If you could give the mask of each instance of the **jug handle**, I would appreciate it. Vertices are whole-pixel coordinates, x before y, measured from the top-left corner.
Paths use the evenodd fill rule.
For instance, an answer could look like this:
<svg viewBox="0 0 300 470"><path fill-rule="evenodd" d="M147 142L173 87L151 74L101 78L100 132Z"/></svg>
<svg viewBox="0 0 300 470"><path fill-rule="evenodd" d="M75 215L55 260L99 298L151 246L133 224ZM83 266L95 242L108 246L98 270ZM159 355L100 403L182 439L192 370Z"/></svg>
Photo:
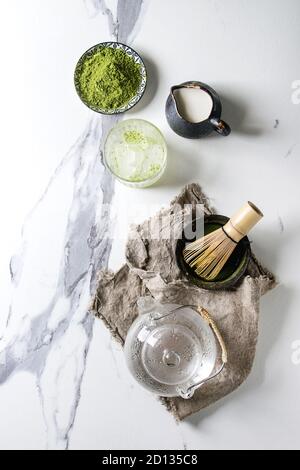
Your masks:
<svg viewBox="0 0 300 470"><path fill-rule="evenodd" d="M219 134L223 136L227 136L231 133L231 129L229 125L224 121L220 119L216 119L214 118L210 120L210 121L213 126L215 131L219 133Z"/></svg>

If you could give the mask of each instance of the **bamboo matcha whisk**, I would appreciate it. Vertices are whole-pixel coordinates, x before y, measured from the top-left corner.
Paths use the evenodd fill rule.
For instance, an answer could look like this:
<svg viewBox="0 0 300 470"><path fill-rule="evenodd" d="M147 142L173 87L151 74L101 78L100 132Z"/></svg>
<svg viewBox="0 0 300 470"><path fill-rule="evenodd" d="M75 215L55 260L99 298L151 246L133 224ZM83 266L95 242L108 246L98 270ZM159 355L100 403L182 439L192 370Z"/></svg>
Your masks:
<svg viewBox="0 0 300 470"><path fill-rule="evenodd" d="M197 275L209 281L213 281L219 274L232 254L240 240L242 240L256 224L260 221L263 216L262 212L252 203L248 202L221 228L187 245L183 251L183 256L185 261L190 267L194 268Z"/></svg>

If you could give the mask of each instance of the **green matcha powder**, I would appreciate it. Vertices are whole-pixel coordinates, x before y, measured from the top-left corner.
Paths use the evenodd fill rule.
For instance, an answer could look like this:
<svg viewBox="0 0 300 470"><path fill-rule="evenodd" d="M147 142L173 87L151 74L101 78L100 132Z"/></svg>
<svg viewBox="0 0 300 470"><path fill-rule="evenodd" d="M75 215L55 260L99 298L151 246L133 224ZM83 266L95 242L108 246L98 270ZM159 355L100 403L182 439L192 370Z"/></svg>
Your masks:
<svg viewBox="0 0 300 470"><path fill-rule="evenodd" d="M108 47L103 47L95 51L92 55L88 55L84 58L77 75L81 97L90 106L107 111L115 110L127 104L137 94L141 81L141 76L140 65L134 61L134 59L121 49L115 49Z"/></svg>

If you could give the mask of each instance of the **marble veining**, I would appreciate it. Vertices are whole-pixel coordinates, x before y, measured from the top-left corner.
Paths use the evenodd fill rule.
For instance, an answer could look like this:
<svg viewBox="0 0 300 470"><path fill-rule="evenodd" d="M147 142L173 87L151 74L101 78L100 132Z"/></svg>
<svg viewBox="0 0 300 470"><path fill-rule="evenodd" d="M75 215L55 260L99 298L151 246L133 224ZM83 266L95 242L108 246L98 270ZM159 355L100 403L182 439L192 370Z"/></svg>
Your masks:
<svg viewBox="0 0 300 470"><path fill-rule="evenodd" d="M100 12L107 17L108 24L110 33L113 39L117 41L117 37L119 24L117 17L114 14L113 9L108 7L109 1L107 0L84 0L85 5L87 9L89 17L92 18L96 17Z"/></svg>
<svg viewBox="0 0 300 470"><path fill-rule="evenodd" d="M291 146L288 150L284 157L285 159L289 158L292 154L296 146L296 144L295 144Z"/></svg>
<svg viewBox="0 0 300 470"><path fill-rule="evenodd" d="M148 0L122 1L117 1L117 6L115 5L110 6L111 3L115 4L115 1L111 2L110 0L84 0L89 16L93 18L94 17L101 13L107 17L110 34L115 41L123 42L128 44L132 42L140 25L140 18L142 18L148 5Z"/></svg>
<svg viewBox="0 0 300 470"><path fill-rule="evenodd" d="M284 222L283 221L281 217L282 216L278 216L278 222L280 231L282 234L285 230Z"/></svg>
<svg viewBox="0 0 300 470"><path fill-rule="evenodd" d="M103 140L111 127L119 118L91 114L85 130L57 168L46 190L25 222L22 233L23 242L18 253L11 257L10 268L13 293L7 321L7 326L1 339L0 352L0 384L5 382L11 375L19 370L26 370L35 375L47 432L47 447L54 449L67 449L80 398L80 389L93 330L93 318L88 309L98 269L107 265L111 248L111 229L110 216L107 206L113 201L114 181L105 168L100 157ZM145 2L141 0L118 1L115 14L108 6L108 0L84 0L91 18L101 12L106 15L112 37L128 43L133 39Z"/></svg>

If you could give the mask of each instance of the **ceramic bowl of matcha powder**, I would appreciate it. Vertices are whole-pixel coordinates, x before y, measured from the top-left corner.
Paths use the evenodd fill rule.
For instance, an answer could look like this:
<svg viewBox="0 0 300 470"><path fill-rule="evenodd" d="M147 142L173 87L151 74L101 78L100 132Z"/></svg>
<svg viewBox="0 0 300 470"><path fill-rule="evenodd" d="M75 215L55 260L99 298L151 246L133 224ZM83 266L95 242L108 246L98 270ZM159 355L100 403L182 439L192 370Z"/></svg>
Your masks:
<svg viewBox="0 0 300 470"><path fill-rule="evenodd" d="M142 97L146 88L147 78L146 68L142 59L133 49L126 45L116 42L105 42L94 46L85 52L79 60L75 69L74 80L77 93L84 104L94 111L99 113L112 115L122 113L130 109L137 104Z"/></svg>

